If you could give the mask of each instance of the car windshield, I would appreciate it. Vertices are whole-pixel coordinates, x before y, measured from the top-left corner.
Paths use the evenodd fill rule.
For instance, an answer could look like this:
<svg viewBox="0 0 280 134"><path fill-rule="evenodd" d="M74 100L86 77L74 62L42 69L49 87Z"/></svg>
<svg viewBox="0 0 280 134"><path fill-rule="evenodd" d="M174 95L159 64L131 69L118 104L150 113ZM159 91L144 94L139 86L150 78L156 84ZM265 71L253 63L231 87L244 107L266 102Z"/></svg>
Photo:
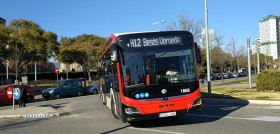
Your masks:
<svg viewBox="0 0 280 134"><path fill-rule="evenodd" d="M55 88L61 87L64 83L64 81L58 81L54 83L52 87Z"/></svg>
<svg viewBox="0 0 280 134"><path fill-rule="evenodd" d="M165 48L153 49L151 52L145 49L139 50L126 50L122 53L124 53L124 61L125 63L123 67L124 79L125 86L128 88L138 86L142 87L142 86L146 85L147 79L149 84L166 84L175 83L190 82L197 81L198 78L197 75L196 63L194 51L192 46L189 47L182 49L182 47Z"/></svg>

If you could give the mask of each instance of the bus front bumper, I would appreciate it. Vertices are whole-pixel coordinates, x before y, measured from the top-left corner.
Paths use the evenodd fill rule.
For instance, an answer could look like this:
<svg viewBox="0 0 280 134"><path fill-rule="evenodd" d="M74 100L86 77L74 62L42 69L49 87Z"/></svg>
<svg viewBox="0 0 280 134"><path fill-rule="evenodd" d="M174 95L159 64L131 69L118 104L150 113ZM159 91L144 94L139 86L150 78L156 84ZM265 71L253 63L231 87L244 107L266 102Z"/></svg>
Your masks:
<svg viewBox="0 0 280 134"><path fill-rule="evenodd" d="M162 113L148 114L136 114L126 115L127 119L128 122L139 121L143 120L156 119L162 118L171 117L182 115L190 113L197 113L202 111L202 105L199 105L195 106L191 107L193 108L187 109L174 111L170 111Z"/></svg>

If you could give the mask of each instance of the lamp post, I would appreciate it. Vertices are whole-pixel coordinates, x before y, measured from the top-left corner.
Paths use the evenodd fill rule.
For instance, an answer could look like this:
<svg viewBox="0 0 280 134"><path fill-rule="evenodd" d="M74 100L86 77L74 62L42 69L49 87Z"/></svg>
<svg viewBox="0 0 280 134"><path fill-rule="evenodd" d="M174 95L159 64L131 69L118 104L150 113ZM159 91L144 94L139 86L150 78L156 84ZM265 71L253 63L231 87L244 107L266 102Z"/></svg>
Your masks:
<svg viewBox="0 0 280 134"><path fill-rule="evenodd" d="M247 38L247 42L248 56L248 68L249 82L249 88L252 89L251 75L251 63L250 50L251 52L250 47L250 37Z"/></svg>
<svg viewBox="0 0 280 134"><path fill-rule="evenodd" d="M161 23L165 23L166 21L164 19L163 21L152 23L152 31L154 31L154 25L160 24Z"/></svg>
<svg viewBox="0 0 280 134"><path fill-rule="evenodd" d="M259 44L257 42L256 46L257 44L257 74L261 73L260 72L260 65L259 52Z"/></svg>
<svg viewBox="0 0 280 134"><path fill-rule="evenodd" d="M35 87L37 87L37 65L35 61Z"/></svg>
<svg viewBox="0 0 280 134"><path fill-rule="evenodd" d="M9 61L7 61L6 71L7 73L7 79L9 79L8 73L9 69L8 65L9 67Z"/></svg>
<svg viewBox="0 0 280 134"><path fill-rule="evenodd" d="M211 66L210 68L210 60L209 45L209 40L208 25L208 13L207 4L207 0L205 0L205 26L206 26L205 30L206 34L205 33L206 37L206 47L207 63L207 73L208 89L208 97L211 98L211 83L210 70Z"/></svg>

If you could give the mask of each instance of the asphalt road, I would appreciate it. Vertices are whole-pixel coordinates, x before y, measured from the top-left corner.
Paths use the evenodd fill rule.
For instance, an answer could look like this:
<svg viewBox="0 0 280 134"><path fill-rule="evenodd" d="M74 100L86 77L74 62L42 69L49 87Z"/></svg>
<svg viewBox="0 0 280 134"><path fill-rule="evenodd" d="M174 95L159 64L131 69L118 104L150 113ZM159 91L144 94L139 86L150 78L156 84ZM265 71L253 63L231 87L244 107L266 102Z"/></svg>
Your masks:
<svg viewBox="0 0 280 134"><path fill-rule="evenodd" d="M202 113L196 114L189 114L172 118L165 118L157 120L150 120L132 123L123 123L112 116L111 112L107 107L103 105L99 99L99 95L89 95L87 96L66 98L57 100L44 101L31 103L35 105L40 105L51 104L57 106L56 108L65 110L71 113L70 115L45 119L29 119L7 120L0 120L0 133L7 134L39 134L48 134L52 133L61 134L77 134L75 133L84 134L107 133L126 134L137 133L152 134L156 133L171 134L207 134L211 133L220 134L240 134L248 133L257 134L279 134L280 130L280 106L260 105L225 105L210 103L204 103L204 108Z"/></svg>

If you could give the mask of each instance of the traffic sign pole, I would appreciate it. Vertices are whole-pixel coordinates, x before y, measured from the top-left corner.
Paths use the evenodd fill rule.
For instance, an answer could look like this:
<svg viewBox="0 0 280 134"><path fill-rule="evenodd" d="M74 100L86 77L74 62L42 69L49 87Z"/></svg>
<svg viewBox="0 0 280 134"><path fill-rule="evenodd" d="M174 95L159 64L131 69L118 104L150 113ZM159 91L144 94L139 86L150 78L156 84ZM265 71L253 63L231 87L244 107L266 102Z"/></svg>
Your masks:
<svg viewBox="0 0 280 134"><path fill-rule="evenodd" d="M15 99L19 99L20 95L20 89L18 88L14 88L13 91L13 108L15 111ZM20 102L19 101L19 103L20 103Z"/></svg>
<svg viewBox="0 0 280 134"><path fill-rule="evenodd" d="M57 80L58 82L58 78L59 68L58 67L55 68L55 72L57 75Z"/></svg>
<svg viewBox="0 0 280 134"><path fill-rule="evenodd" d="M13 95L13 110L15 110L15 100Z"/></svg>

